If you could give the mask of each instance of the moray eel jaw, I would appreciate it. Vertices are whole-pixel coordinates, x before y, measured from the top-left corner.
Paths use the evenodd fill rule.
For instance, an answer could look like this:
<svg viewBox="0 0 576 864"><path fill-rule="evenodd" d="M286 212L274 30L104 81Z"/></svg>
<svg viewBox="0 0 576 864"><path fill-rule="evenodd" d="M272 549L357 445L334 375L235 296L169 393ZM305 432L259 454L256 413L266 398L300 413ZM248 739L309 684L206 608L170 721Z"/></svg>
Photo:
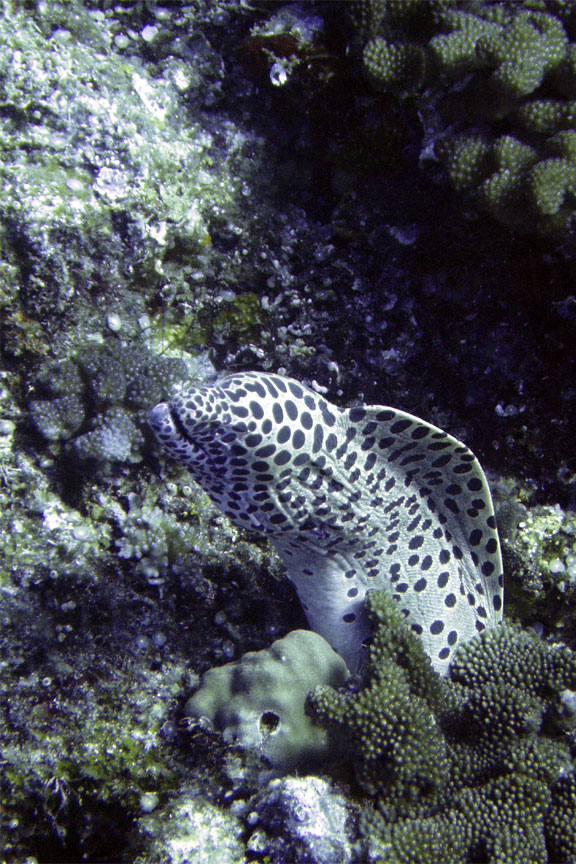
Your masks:
<svg viewBox="0 0 576 864"><path fill-rule="evenodd" d="M235 404L235 396L228 391L226 378L223 385L176 392L170 403L160 403L150 412L149 421L156 438L170 456L186 466L213 500L231 519L244 527L271 535L273 540L290 535L306 535L310 547L322 542L337 530L321 517L322 510L311 512L302 493L304 489L322 488L324 477L331 476L332 471L326 469L326 457L321 451L322 441L317 432L312 453L304 447L305 437L302 431L292 432L288 415L275 410L275 418L281 425L264 417L263 409L252 399L249 404L262 423L247 418L249 410L241 404ZM310 420L304 418L304 423L311 428L321 429L326 416L317 405L311 406ZM281 448L270 462L266 460L278 450L278 445L289 442L296 448L290 459L287 449Z"/></svg>
<svg viewBox="0 0 576 864"><path fill-rule="evenodd" d="M214 399L214 388L198 388L193 391L176 390L171 403L159 403L149 414L149 422L158 441L170 456L188 467L203 488L217 480L218 493L225 488L224 482L233 483L234 443L242 430L238 429L222 402Z"/></svg>
<svg viewBox="0 0 576 864"><path fill-rule="evenodd" d="M183 432L182 428L174 411L169 403L160 403L149 413L149 422L158 441L172 457L183 462L193 451L195 460L201 456L201 451L194 443L193 439Z"/></svg>
<svg viewBox="0 0 576 864"><path fill-rule="evenodd" d="M312 628L324 636L354 670L359 668L368 631L363 602L368 590L385 588L394 596L409 626L420 636L435 668L445 675L455 647L502 619L502 566L491 498L482 469L467 447L438 428L404 412L384 406L362 406L346 410L335 407L302 384L279 375L251 372L233 375L212 386L177 391L171 401L154 407L149 419L155 435L168 454L186 466L219 508L239 526L266 533L282 557Z"/></svg>

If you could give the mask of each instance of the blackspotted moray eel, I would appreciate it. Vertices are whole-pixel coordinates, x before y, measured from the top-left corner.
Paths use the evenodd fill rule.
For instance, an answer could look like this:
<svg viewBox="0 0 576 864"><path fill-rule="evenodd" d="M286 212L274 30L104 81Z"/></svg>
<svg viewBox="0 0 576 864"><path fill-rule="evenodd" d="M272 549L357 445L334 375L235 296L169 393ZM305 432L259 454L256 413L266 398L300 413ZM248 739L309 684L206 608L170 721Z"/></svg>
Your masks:
<svg viewBox="0 0 576 864"><path fill-rule="evenodd" d="M149 420L158 441L169 455L183 464L221 510L239 526L266 534L283 560L312 629L323 636L354 671L360 668L369 627L363 605L367 590L386 588L398 603L409 626L419 634L436 670L445 675L456 647L501 620L503 600L501 555L491 497L484 473L470 449L444 431L403 411L381 406L338 408L304 385L281 375L249 372L228 376L213 385L176 391L172 401L155 406Z"/></svg>

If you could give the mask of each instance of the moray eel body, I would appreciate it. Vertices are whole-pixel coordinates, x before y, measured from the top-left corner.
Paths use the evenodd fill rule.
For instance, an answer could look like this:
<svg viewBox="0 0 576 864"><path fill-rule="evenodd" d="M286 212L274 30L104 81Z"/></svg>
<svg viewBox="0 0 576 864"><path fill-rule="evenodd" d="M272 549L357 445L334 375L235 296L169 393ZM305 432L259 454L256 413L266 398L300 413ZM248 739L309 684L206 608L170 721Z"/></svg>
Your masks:
<svg viewBox="0 0 576 864"><path fill-rule="evenodd" d="M370 635L363 602L367 590L385 588L396 598L409 625L419 634L436 669L445 675L455 648L502 618L502 563L491 498L483 471L470 449L443 431L409 414L382 405L340 409L297 381L274 374L250 372L231 375L214 385L176 392L172 401L155 406L149 420L158 441L169 455L185 465L219 508L239 526L266 534L281 555L312 629L323 636L355 671L360 667L365 639Z"/></svg>

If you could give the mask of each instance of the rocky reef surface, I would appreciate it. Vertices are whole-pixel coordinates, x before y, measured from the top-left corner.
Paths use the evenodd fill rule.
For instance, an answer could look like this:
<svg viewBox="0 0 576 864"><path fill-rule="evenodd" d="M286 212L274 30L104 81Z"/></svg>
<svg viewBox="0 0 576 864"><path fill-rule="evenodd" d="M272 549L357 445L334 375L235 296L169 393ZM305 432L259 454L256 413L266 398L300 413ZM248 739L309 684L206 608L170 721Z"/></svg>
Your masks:
<svg viewBox="0 0 576 864"><path fill-rule="evenodd" d="M452 861L575 861L576 468L573 439L576 417L576 294L574 290L575 5L561 0L514 2L381 0L291 3L193 0L187 3L6 2L0 9L0 800L0 857L8 862L311 862L432 862L449 841ZM338 405L388 404L425 418L466 442L476 452L491 484L504 556L506 626L462 648L449 681L440 682L385 602L372 608L377 631L364 680L304 676L307 641L296 637L294 690L284 663L277 679L267 651L307 623L277 557L263 539L243 533L220 514L182 468L165 460L153 443L145 416L181 382L213 382L220 374L252 369L290 374ZM209 688L210 669L243 662L247 653L272 680L243 688L243 707L260 746L184 707ZM282 695L276 711L262 702L267 689ZM280 741L286 715L295 740ZM479 731L473 747L462 731Z"/></svg>

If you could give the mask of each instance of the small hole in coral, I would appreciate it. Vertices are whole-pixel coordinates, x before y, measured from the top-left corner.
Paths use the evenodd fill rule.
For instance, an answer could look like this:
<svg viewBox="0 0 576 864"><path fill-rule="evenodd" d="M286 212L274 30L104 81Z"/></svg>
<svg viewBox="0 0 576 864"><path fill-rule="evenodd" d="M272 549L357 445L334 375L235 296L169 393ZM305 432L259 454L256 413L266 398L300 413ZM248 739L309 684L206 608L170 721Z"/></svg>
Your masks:
<svg viewBox="0 0 576 864"><path fill-rule="evenodd" d="M260 730L263 735L271 735L276 731L280 723L280 719L278 715L270 710L262 714L260 718Z"/></svg>

